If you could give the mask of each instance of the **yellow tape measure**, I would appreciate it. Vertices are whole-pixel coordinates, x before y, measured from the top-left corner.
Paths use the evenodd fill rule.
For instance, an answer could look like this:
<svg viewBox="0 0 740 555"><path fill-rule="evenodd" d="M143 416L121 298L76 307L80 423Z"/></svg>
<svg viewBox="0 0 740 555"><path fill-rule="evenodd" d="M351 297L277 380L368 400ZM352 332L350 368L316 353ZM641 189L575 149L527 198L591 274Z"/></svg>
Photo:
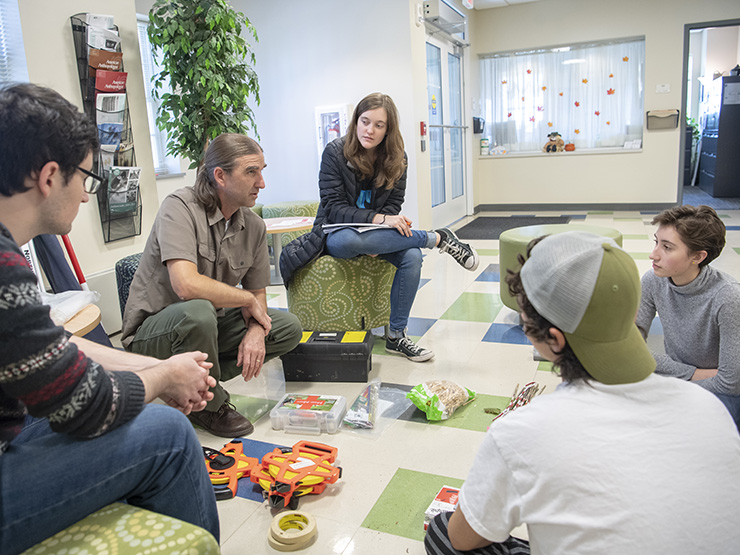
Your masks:
<svg viewBox="0 0 740 555"><path fill-rule="evenodd" d="M316 520L313 516L307 513L298 511L288 511L277 515L272 520L268 537L268 543L273 549L284 552L296 551L307 546L317 534Z"/></svg>

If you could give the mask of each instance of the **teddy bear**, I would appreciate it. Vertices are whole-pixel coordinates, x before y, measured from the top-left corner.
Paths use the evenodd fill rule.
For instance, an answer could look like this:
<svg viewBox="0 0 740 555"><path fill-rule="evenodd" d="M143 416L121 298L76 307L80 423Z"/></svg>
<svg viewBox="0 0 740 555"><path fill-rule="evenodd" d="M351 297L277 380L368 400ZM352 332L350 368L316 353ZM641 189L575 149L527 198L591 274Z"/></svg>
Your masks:
<svg viewBox="0 0 740 555"><path fill-rule="evenodd" d="M548 141L543 148L543 152L562 152L564 149L564 141L561 136L558 132L552 132L548 134Z"/></svg>

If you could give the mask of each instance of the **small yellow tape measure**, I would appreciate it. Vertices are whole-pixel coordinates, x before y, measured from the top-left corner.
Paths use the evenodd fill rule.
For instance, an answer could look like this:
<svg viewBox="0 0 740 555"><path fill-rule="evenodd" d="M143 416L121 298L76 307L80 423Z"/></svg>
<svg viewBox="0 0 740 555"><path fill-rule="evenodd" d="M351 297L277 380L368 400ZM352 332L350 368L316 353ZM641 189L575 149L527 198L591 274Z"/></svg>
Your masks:
<svg viewBox="0 0 740 555"><path fill-rule="evenodd" d="M287 511L279 514L273 518L268 536L268 544L274 549L283 552L295 551L306 547L313 539L317 533L316 521L314 517L308 513L297 511Z"/></svg>

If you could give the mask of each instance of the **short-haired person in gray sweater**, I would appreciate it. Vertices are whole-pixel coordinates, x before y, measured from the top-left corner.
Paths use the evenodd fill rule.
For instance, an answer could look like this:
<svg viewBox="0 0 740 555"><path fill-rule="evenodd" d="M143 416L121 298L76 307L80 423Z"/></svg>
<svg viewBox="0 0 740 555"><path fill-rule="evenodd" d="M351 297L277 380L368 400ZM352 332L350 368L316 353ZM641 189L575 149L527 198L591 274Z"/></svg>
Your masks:
<svg viewBox="0 0 740 555"><path fill-rule="evenodd" d="M725 404L740 429L740 284L730 276L710 266L710 262L719 256L725 244L725 226L714 210L707 206L682 205L666 210L656 216L651 223L659 226L655 234L655 246L650 256L654 266L642 278L642 298L636 321L638 327L646 338L657 311L664 331L665 354L655 355L657 363L656 373L693 381L715 394Z"/></svg>

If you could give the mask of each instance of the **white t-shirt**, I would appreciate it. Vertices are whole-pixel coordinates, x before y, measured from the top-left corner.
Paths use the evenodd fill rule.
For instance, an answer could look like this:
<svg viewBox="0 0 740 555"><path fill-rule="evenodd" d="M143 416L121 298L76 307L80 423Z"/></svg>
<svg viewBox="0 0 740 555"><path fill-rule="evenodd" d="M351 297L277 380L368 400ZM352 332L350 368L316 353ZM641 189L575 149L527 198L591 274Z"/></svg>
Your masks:
<svg viewBox="0 0 740 555"><path fill-rule="evenodd" d="M689 383L673 378L651 375L640 383L609 386L592 380L591 384L561 385L552 394L538 397L529 404L494 422L486 435L461 492L459 504L470 526L480 535L492 541L504 541L515 526L527 523L532 554L649 554L740 553L740 436L727 410L714 395Z"/></svg>

